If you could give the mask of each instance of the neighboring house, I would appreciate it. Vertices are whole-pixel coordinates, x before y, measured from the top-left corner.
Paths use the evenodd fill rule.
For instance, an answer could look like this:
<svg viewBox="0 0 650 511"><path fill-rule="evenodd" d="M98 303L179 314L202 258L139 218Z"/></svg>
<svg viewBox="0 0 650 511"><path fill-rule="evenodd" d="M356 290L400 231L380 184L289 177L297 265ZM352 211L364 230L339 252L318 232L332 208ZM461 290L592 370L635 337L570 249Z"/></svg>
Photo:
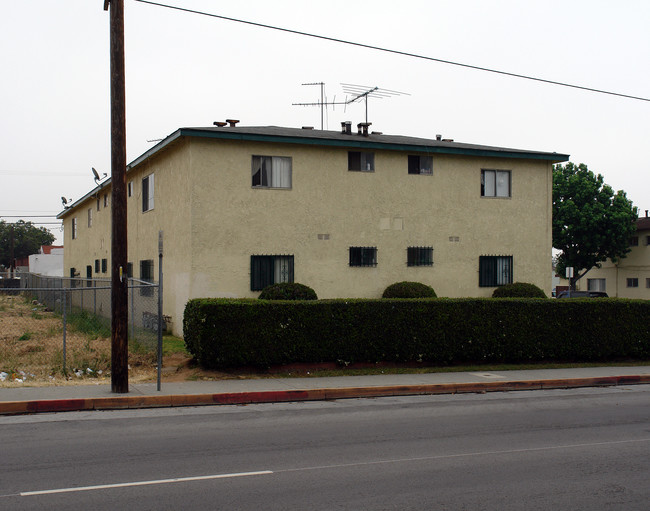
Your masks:
<svg viewBox="0 0 650 511"><path fill-rule="evenodd" d="M643 299L650 299L650 220L647 209L645 215L637 220L637 231L630 240L630 246L631 250L626 257L613 264L610 260L603 262L601 268L592 268L578 283L580 289L598 291L604 291L611 297Z"/></svg>
<svg viewBox="0 0 650 511"><path fill-rule="evenodd" d="M320 298L379 298L386 286L399 281L418 281L432 286L440 297L489 297L497 286L516 281L535 283L549 295L548 262L551 252L552 164L568 160L568 155L459 143L439 137L428 139L370 133L365 122L354 132L346 122L340 131L271 127L238 127L235 120L228 126L181 128L132 162L127 168L128 270L137 278L152 280L158 276L158 232L164 232L164 314L172 317L174 333L180 333L185 303L193 297L258 297L260 289L273 282L296 281L312 287ZM58 215L64 222L65 273L108 277L110 272L111 223L109 179Z"/></svg>
<svg viewBox="0 0 650 511"><path fill-rule="evenodd" d="M64 276L64 246L43 245L41 246L38 254L33 254L28 257L30 272L46 276Z"/></svg>

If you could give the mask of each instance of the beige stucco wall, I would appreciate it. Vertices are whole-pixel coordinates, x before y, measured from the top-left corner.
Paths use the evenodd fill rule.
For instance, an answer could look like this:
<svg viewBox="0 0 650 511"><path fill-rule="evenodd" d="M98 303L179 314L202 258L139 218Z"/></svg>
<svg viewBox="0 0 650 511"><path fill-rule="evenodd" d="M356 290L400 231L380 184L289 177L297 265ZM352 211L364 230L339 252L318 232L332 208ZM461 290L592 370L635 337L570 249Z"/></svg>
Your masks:
<svg viewBox="0 0 650 511"><path fill-rule="evenodd" d="M156 279L158 274L158 230L164 230L164 313L172 317L174 332L182 333L182 313L189 297L255 297L260 293L250 291L250 255L294 255L294 280L313 287L320 298L355 297L379 297L387 285L402 280L419 281L433 286L439 297L490 296L495 288L479 288L478 269L480 255L513 256L513 280L534 283L550 295L548 268L551 252L551 163L543 161L444 155L433 155L433 176L407 174L407 152L375 150L375 173L347 171L347 148L193 138L176 142L128 172L126 180L134 182L134 195L128 199L129 261L133 262L134 276L139 277L139 261L153 258ZM65 273L73 265L85 276L85 266L98 258L108 258L110 271L110 207L94 213L92 229L86 228L86 209L96 204L93 198L69 212L65 219ZM251 187L251 155L292 157L292 189L260 189ZM480 197L481 169L511 170L511 197L506 199ZM349 267L348 251L350 246L378 247L377 267ZM406 256L408 246L433 246L434 265L430 267L407 267ZM142 178L151 173L155 174L154 210L142 213L141 196ZM70 217L79 217L79 239L70 240ZM318 239L319 234L329 234L329 240Z"/></svg>
<svg viewBox="0 0 650 511"><path fill-rule="evenodd" d="M650 288L648 282L650 278L650 247L647 243L647 236L650 236L650 231L646 230L637 232L639 240L638 246L633 246L627 256L616 264L608 260L602 264L602 268L592 268L578 283L578 289L588 290L588 279L606 279L606 291L610 297L637 299L650 299ZM638 287L627 287L627 278L638 278Z"/></svg>

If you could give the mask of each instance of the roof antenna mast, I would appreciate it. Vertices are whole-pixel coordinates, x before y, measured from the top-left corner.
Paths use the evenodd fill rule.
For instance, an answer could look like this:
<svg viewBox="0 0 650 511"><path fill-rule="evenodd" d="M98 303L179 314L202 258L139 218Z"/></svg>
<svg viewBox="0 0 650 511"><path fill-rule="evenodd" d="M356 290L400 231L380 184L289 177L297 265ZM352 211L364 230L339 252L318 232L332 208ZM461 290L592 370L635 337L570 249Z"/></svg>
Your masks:
<svg viewBox="0 0 650 511"><path fill-rule="evenodd" d="M378 86L371 87L369 86L349 84L341 83L344 92L351 97L342 102L335 102L337 101L327 102L324 99L324 82L316 82L314 83L304 83L301 85L320 85L321 89L321 98L319 102L315 103L293 103L294 106L319 106L321 110L321 131L323 128L323 116L324 108L331 105L347 105L361 100L365 100L365 122L368 123L368 98L371 97L381 99L383 98L410 94L403 92L379 88Z"/></svg>

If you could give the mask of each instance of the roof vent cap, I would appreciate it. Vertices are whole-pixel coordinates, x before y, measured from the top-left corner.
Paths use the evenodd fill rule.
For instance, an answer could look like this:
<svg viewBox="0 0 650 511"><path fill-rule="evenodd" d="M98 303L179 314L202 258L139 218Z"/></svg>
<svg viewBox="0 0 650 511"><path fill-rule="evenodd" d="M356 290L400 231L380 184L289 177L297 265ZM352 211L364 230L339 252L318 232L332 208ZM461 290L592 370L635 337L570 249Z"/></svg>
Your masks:
<svg viewBox="0 0 650 511"><path fill-rule="evenodd" d="M237 123L241 122L238 120L230 119L226 119L226 122L229 123L230 127L235 127Z"/></svg>

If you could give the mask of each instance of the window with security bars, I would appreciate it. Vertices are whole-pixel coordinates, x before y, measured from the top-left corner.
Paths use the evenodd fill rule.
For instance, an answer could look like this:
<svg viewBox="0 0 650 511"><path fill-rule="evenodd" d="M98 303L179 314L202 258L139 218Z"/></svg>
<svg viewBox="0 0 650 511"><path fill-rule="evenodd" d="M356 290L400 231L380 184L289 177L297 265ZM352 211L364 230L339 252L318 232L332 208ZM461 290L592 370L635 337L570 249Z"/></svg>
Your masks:
<svg viewBox="0 0 650 511"><path fill-rule="evenodd" d="M433 266L433 247L407 247L407 266Z"/></svg>
<svg viewBox="0 0 650 511"><path fill-rule="evenodd" d="M140 280L147 282L152 282L155 280L153 279L154 261L152 260L140 260ZM153 288L147 286L140 288L140 296L153 296Z"/></svg>
<svg viewBox="0 0 650 511"><path fill-rule="evenodd" d="M431 175L433 174L432 158L431 156L417 155L408 155L408 174Z"/></svg>
<svg viewBox="0 0 650 511"><path fill-rule="evenodd" d="M282 283L286 282L290 283L294 282L294 255L251 255L251 291L260 291L271 284Z"/></svg>
<svg viewBox="0 0 650 511"><path fill-rule="evenodd" d="M377 247L349 247L349 266L364 267L368 267L377 266Z"/></svg>
<svg viewBox="0 0 650 511"><path fill-rule="evenodd" d="M262 156L254 155L252 158L252 186L256 188L283 188L290 189L292 186L292 160L290 157Z"/></svg>
<svg viewBox="0 0 650 511"><path fill-rule="evenodd" d="M374 153L372 152L348 151L348 170L351 171L374 172Z"/></svg>
<svg viewBox="0 0 650 511"><path fill-rule="evenodd" d="M513 279L513 256L479 256L479 287L496 287L512 283Z"/></svg>

